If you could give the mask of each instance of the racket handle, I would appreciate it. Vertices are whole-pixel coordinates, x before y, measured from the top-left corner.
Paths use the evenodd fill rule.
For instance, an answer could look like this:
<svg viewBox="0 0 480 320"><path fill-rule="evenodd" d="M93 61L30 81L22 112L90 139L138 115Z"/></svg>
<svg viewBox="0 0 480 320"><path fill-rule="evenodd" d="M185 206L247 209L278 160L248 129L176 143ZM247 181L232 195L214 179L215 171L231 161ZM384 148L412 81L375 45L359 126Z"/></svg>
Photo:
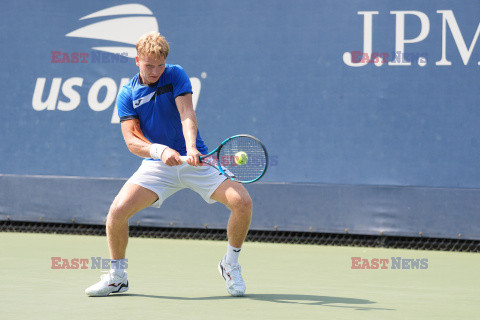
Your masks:
<svg viewBox="0 0 480 320"><path fill-rule="evenodd" d="M181 158L182 162L187 163L187 160L191 157L187 156L180 156L180 160ZM200 157L200 162L202 162L202 157Z"/></svg>
<svg viewBox="0 0 480 320"><path fill-rule="evenodd" d="M191 157L187 156L180 156L180 160L181 158L182 162L187 163L187 160Z"/></svg>

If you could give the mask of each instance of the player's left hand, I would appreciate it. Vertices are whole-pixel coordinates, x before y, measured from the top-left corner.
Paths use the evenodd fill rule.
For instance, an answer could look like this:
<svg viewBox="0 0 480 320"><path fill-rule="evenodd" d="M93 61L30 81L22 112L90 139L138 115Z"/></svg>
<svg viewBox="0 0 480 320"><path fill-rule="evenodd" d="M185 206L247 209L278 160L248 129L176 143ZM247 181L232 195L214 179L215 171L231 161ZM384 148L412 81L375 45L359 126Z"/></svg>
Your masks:
<svg viewBox="0 0 480 320"><path fill-rule="evenodd" d="M201 166L202 164L200 161L199 157L202 155L196 148L190 148L192 149L187 149L187 156L189 156L189 158L187 161L188 164L194 166Z"/></svg>

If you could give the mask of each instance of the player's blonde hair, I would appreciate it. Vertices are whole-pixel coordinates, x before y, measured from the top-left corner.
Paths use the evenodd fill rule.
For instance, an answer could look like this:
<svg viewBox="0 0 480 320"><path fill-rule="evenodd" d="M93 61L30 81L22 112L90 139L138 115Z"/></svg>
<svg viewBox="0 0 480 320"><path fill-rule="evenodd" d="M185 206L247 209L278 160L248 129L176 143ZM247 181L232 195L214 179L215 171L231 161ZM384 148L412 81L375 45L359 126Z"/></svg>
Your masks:
<svg viewBox="0 0 480 320"><path fill-rule="evenodd" d="M167 58L169 51L169 46L164 36L159 33L154 31L143 34L136 44L137 56L143 56L154 55L158 58L162 57Z"/></svg>

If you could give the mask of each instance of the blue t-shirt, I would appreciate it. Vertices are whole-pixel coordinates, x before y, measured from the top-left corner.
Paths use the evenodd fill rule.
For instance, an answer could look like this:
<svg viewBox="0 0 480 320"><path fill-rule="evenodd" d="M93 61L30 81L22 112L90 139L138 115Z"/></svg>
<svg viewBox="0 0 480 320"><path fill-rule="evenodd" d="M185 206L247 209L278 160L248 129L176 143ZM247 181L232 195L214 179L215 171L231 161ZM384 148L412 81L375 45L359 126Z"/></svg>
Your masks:
<svg viewBox="0 0 480 320"><path fill-rule="evenodd" d="M158 81L155 85L144 85L140 83L139 74L136 74L120 91L117 97L117 107L119 116L121 121L132 119L139 119L141 129L146 138L151 142L165 145L177 151L182 155L186 155L186 146L180 116L174 99L181 94L192 93L192 87L189 79L183 68L178 65L172 65L166 64L165 69ZM197 131L196 148L203 154L208 154L208 149L202 139L198 130Z"/></svg>

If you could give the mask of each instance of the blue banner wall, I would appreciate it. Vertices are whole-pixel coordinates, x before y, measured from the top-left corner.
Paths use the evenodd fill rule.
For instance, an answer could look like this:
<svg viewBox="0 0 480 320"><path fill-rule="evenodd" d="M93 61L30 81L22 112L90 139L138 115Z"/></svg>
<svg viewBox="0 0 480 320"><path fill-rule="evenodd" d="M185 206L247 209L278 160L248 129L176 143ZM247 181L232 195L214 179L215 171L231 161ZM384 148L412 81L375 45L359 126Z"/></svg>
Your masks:
<svg viewBox="0 0 480 320"><path fill-rule="evenodd" d="M314 214L303 216L302 227L313 224L325 231L338 231L337 222L319 197L302 198L307 183L313 190L341 186L371 190L365 196L371 199L383 198L382 207L410 208L416 224L403 223L402 211L387 210L396 234L417 234L418 225L435 225L431 233L454 237L461 233L479 240L479 206L473 195L480 187L479 67L480 2L474 0L422 2L414 1L250 1L139 1L132 3L113 1L24 1L4 3L0 15L0 56L4 62L0 74L3 120L0 124L0 173L12 177L43 176L88 177L92 186L106 177L120 182L136 171L141 159L129 153L122 138L114 101L119 89L138 71L134 61L136 39L146 31L157 30L166 36L172 47L167 62L182 65L190 77L194 90L194 103L202 136L211 149L226 137L238 133L252 133L266 144L271 157L269 171L263 179L263 188L254 186L250 191L263 194L260 201L283 204L284 212L277 212L277 219L291 215L292 207L267 186L287 185L291 201L299 197L308 202L296 203L300 207L318 208ZM363 219L370 227L360 232L376 234L381 227L371 214L377 210L354 201L359 207L338 219ZM25 213L1 202L0 218L8 215L22 220ZM400 188L410 195L390 198L383 193L390 188ZM470 223L457 228L450 228L459 218ZM337 205L342 206L349 200L339 196ZM105 209L103 203L92 201L92 205ZM166 214L175 215L175 211L162 207ZM446 208L439 217L438 203ZM437 198L439 189L450 191ZM74 201L75 190L65 198ZM13 193L9 201L21 201ZM36 178L29 183L42 183ZM56 213L61 221L63 212Z"/></svg>
<svg viewBox="0 0 480 320"><path fill-rule="evenodd" d="M257 230L344 233L398 236L479 239L480 227L478 215L472 214L480 205L480 189L465 190L441 188L365 186L279 183L260 183L247 186L254 203L254 213L250 229ZM0 175L0 189L4 191L0 195L0 220L93 224L103 224L111 202L126 180L115 178L102 178ZM148 208L134 215L129 221L131 225L183 228L199 228L222 229L226 227L229 212L222 204L207 205L201 197L188 190L182 190L164 202L160 209Z"/></svg>

